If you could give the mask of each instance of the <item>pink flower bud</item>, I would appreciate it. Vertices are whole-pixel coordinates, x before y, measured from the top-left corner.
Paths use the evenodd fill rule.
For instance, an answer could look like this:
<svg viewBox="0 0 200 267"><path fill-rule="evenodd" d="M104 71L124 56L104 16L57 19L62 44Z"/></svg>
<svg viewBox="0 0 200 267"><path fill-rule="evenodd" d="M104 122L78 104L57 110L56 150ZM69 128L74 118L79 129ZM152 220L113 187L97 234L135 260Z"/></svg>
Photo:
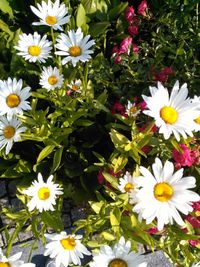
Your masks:
<svg viewBox="0 0 200 267"><path fill-rule="evenodd" d="M133 36L138 34L138 27L135 25L130 25L128 28L128 33Z"/></svg>
<svg viewBox="0 0 200 267"><path fill-rule="evenodd" d="M113 47L112 51L112 55L118 53L119 51L118 46L117 45Z"/></svg>
<svg viewBox="0 0 200 267"><path fill-rule="evenodd" d="M147 1L145 0L143 0L138 7L138 14L143 15L141 16L146 16L146 11L148 7L147 5Z"/></svg>
<svg viewBox="0 0 200 267"><path fill-rule="evenodd" d="M128 6L125 11L125 19L129 22L131 22L135 14L135 12L133 6Z"/></svg>
<svg viewBox="0 0 200 267"><path fill-rule="evenodd" d="M135 44L133 44L133 51L136 55L137 54L139 53L139 49L137 45Z"/></svg>
<svg viewBox="0 0 200 267"><path fill-rule="evenodd" d="M122 40L121 44L120 42L119 54L121 54L128 53L130 45L132 44L132 36L131 38L130 36Z"/></svg>
<svg viewBox="0 0 200 267"><path fill-rule="evenodd" d="M115 59L114 64L118 64L120 61L121 63L122 57L118 55Z"/></svg>
<svg viewBox="0 0 200 267"><path fill-rule="evenodd" d="M191 152L189 148L184 144L181 144L179 145L182 151L182 152L177 151L179 150L174 149L172 154L175 161L175 165L177 165L177 167L182 166L192 166L193 164L193 163L190 153Z"/></svg>

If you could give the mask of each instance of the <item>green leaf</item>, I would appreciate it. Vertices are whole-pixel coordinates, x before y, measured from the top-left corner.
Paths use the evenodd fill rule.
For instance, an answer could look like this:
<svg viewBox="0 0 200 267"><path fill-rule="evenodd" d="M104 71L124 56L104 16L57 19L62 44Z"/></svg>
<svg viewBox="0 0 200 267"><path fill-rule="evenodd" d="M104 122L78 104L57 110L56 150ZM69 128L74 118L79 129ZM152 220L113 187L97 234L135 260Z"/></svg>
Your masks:
<svg viewBox="0 0 200 267"><path fill-rule="evenodd" d="M38 163L48 156L50 154L51 154L55 147L54 145L49 145L45 147L39 154L38 158L37 159L37 163Z"/></svg>
<svg viewBox="0 0 200 267"><path fill-rule="evenodd" d="M106 34L106 29L110 26L110 22L106 21L102 22L99 22L91 24L90 28L90 32L92 36L92 37L96 37L102 34Z"/></svg>
<svg viewBox="0 0 200 267"><path fill-rule="evenodd" d="M114 164L114 173L117 173L125 167L128 161L128 160L127 156L123 155L120 155L116 160L116 162Z"/></svg>
<svg viewBox="0 0 200 267"><path fill-rule="evenodd" d="M82 3L87 14L91 14L95 12L96 12L97 9L96 0L82 0Z"/></svg>
<svg viewBox="0 0 200 267"><path fill-rule="evenodd" d="M0 10L5 13L8 13L11 19L12 17L13 19L13 12L11 7L10 6L8 1L6 0L1 0L0 3Z"/></svg>
<svg viewBox="0 0 200 267"><path fill-rule="evenodd" d="M9 35L13 37L14 35L14 34L10 29L9 27L4 21L0 19L0 29L4 32L8 33Z"/></svg>
<svg viewBox="0 0 200 267"><path fill-rule="evenodd" d="M107 173L104 172L102 173L105 178L112 186L113 187L117 189L118 189L118 185L117 181L115 177Z"/></svg>
<svg viewBox="0 0 200 267"><path fill-rule="evenodd" d="M43 212L41 216L42 221L48 226L53 228L54 230L58 231L62 231L63 229L63 224L61 219L59 215L58 214L54 214L47 212Z"/></svg>
<svg viewBox="0 0 200 267"><path fill-rule="evenodd" d="M59 168L62 157L63 149L63 147L61 147L57 149L54 155L53 161L53 165L51 171L52 174L54 172Z"/></svg>
<svg viewBox="0 0 200 267"><path fill-rule="evenodd" d="M82 25L86 24L86 13L84 8L82 4L80 4L77 9L76 17L76 21L77 27L81 27Z"/></svg>
<svg viewBox="0 0 200 267"><path fill-rule="evenodd" d="M109 16L111 20L115 19L125 10L128 5L128 2L124 2L126 3L122 3L118 5L109 11Z"/></svg>
<svg viewBox="0 0 200 267"><path fill-rule="evenodd" d="M113 129L112 128L110 133L111 139L117 149L124 151L125 147L130 143L129 139L127 138L126 137L115 130Z"/></svg>

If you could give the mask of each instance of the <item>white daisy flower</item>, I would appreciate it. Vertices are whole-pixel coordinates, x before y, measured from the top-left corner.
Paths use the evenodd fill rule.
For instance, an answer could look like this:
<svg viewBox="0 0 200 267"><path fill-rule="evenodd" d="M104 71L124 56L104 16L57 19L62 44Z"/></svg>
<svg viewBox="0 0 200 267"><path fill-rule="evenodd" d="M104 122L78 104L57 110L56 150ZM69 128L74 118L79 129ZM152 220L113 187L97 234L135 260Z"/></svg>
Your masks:
<svg viewBox="0 0 200 267"><path fill-rule="evenodd" d="M191 102L198 105L197 108L198 112L199 112L198 116L194 119L195 125L195 129L196 133L198 131L200 131L200 97L199 97L195 95L193 99L191 99Z"/></svg>
<svg viewBox="0 0 200 267"><path fill-rule="evenodd" d="M7 114L8 119L11 119L14 115L23 113L23 110L30 110L31 108L28 101L27 100L30 96L30 87L26 87L22 89L23 83L22 79L21 78L18 82L15 77L13 80L9 77L7 81L4 81L0 80L0 116Z"/></svg>
<svg viewBox="0 0 200 267"><path fill-rule="evenodd" d="M22 255L22 252L19 252L7 258L8 257L4 256L2 249L0 247L0 266L3 267L35 267L35 264L31 263L24 263L24 261L18 259L20 259Z"/></svg>
<svg viewBox="0 0 200 267"><path fill-rule="evenodd" d="M180 140L180 135L187 139L187 135L193 136L192 132L195 128L194 120L196 117L197 112L196 109L197 105L192 104L189 98L187 98L188 94L187 83L183 84L179 89L179 83L177 80L173 88L170 97L168 90L158 81L158 87L150 87L151 97L143 96L143 98L147 104L148 110L142 111L146 114L154 118L155 119L155 123L159 128L159 133L163 134L165 139L168 139L173 133L178 142Z"/></svg>
<svg viewBox="0 0 200 267"><path fill-rule="evenodd" d="M62 189L59 184L55 184L52 180L53 180L53 175L52 175L48 178L46 182L43 181L43 177L39 172L38 177L38 182L37 180L33 181L31 186L23 192L25 194L31 197L33 197L32 198L27 205L30 211L34 210L35 208L39 210L39 212L46 211L50 210L53 211L56 209L52 206L56 204L56 200L58 196L63 194Z"/></svg>
<svg viewBox="0 0 200 267"><path fill-rule="evenodd" d="M131 249L131 242L129 241L125 241L124 237L121 237L118 243L114 245L114 247L113 248L107 245L101 246L100 248L100 252L97 254L93 254L93 262L90 263L90 267L114 267L118 266L123 267L146 267L147 263L145 262L145 258L141 254L130 251Z"/></svg>
<svg viewBox="0 0 200 267"><path fill-rule="evenodd" d="M119 186L118 186L121 192L124 193L126 192L129 193L136 187L136 185L134 181L134 177L127 171L123 177L119 178Z"/></svg>
<svg viewBox="0 0 200 267"><path fill-rule="evenodd" d="M200 262L196 263L193 263L191 267L200 267Z"/></svg>
<svg viewBox="0 0 200 267"><path fill-rule="evenodd" d="M136 103L131 103L129 100L126 106L126 110L125 113L130 117L136 117L140 112L140 110L138 110L135 104Z"/></svg>
<svg viewBox="0 0 200 267"><path fill-rule="evenodd" d="M56 267L64 266L66 267L72 263L75 265L81 265L81 260L79 260L84 258L83 254L87 255L91 255L91 254L87 249L81 242L82 235L74 235L76 234L69 235L65 232L64 231L59 234L45 234L45 237L50 240L51 240L45 247L44 257L45 256L50 256L50 258L54 258Z"/></svg>
<svg viewBox="0 0 200 267"><path fill-rule="evenodd" d="M5 116L1 116L0 119L0 150L1 150L5 147L6 147L5 154L7 155L10 151L12 147L14 142L20 141L21 137L20 138L20 133L26 131L26 127L19 127L21 126L21 122L17 119L13 117L11 120L8 120Z"/></svg>
<svg viewBox="0 0 200 267"><path fill-rule="evenodd" d="M47 35L44 35L41 39L41 35L36 32L33 33L35 34L23 34L19 35L19 37L18 46L15 46L15 47L19 52L16 54L20 55L30 62L34 62L35 63L36 61L44 63L44 61L45 63L47 58L51 57L50 52L52 48L52 42L47 40Z"/></svg>
<svg viewBox="0 0 200 267"><path fill-rule="evenodd" d="M166 161L163 167L160 158L156 158L155 163L152 165L153 175L151 173L147 168L141 166L140 171L142 175L137 178L137 183L140 189L136 194L137 200L137 204L133 207L133 211L138 212L141 218L145 219L147 224L151 223L157 217L157 226L158 230L162 230L165 224L172 224L174 219L179 226L184 226L184 222L181 217L179 211L186 215L193 210L192 206L192 202L198 201L200 200L200 196L196 193L187 189L194 188L196 182L195 178L191 176L183 177L183 169L179 169L178 171L174 172L174 166L172 162Z"/></svg>
<svg viewBox="0 0 200 267"><path fill-rule="evenodd" d="M73 30L68 31L67 35L62 33L58 36L57 41L56 48L61 51L54 52L57 54L63 56L67 56L62 60L62 64L64 65L70 61L71 61L73 66L75 67L77 63L78 62L80 61L85 62L87 61L92 57L89 55L93 53L93 51L88 49L95 44L94 40L92 40L88 41L90 37L90 35L83 37L83 33L79 27L76 32Z"/></svg>
<svg viewBox="0 0 200 267"><path fill-rule="evenodd" d="M37 4L37 8L33 7L35 6L30 6L30 7L34 14L40 18L40 22L34 22L33 25L45 25L53 27L54 30L61 30L62 32L62 28L61 25L63 25L69 22L70 16L69 14L68 16L68 10L65 4L60 4L60 0L56 0L55 3L53 3L49 0L47 4L45 1L42 1L41 5L39 4Z"/></svg>
<svg viewBox="0 0 200 267"><path fill-rule="evenodd" d="M81 91L81 87L82 83L80 79L74 81L71 81L70 85L69 83L68 86L70 89L71 90L75 92L76 92L80 93Z"/></svg>
<svg viewBox="0 0 200 267"><path fill-rule="evenodd" d="M63 75L59 73L59 69L56 67L48 66L50 67L43 67L43 70L40 77L40 84L41 86L49 91L54 89L57 88L61 88L63 84L63 79L64 81Z"/></svg>

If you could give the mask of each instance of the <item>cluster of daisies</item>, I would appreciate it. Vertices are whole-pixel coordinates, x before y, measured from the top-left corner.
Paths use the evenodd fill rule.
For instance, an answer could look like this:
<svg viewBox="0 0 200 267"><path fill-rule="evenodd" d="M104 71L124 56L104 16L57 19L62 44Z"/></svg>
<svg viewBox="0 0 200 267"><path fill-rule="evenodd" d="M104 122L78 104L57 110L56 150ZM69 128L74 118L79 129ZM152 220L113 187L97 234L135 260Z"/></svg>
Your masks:
<svg viewBox="0 0 200 267"><path fill-rule="evenodd" d="M10 77L6 80L0 80L0 150L5 149L5 154L9 153L12 147L14 142L20 141L20 134L26 130L26 127L23 127L17 116L23 113L24 110L30 110L31 108L27 100L30 96L30 87L23 88L23 82L21 78L18 82L16 78L12 79Z"/></svg>
<svg viewBox="0 0 200 267"><path fill-rule="evenodd" d="M94 40L90 40L90 35L84 36L80 27L76 30L69 30L66 34L64 33L59 34L56 40L56 44L55 44L47 39L47 35L42 36L36 32L32 34L24 34L19 35L18 45L14 47L18 50L17 54L23 57L24 59L34 63L46 63L47 59L52 58L51 52L54 45L55 55L63 56L62 65L68 64L70 61L75 68L78 62L86 62L90 59L93 52L90 48L95 44ZM42 1L41 5L37 3L37 8L31 5L31 9L36 16L41 20L39 22L35 22L32 24L37 26L44 25L51 27L51 31L56 30L63 31L62 26L70 21L70 15L68 15L68 8L62 3L61 5L59 0L56 0L54 4L49 0L48 3ZM40 78L40 85L49 91L57 88L61 88L63 85L64 78L59 69L56 67L49 66L47 67L44 66ZM78 92L80 85L80 80L73 81L69 86L71 90Z"/></svg>

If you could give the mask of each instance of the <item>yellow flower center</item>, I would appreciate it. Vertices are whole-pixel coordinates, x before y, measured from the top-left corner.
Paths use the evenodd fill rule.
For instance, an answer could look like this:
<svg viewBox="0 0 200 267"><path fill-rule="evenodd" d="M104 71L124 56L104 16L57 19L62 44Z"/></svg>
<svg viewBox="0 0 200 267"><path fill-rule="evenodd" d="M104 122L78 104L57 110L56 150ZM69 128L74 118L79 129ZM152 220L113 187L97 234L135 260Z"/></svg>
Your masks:
<svg viewBox="0 0 200 267"><path fill-rule="evenodd" d="M77 91L79 87L76 85L72 85L71 89L72 87L72 90Z"/></svg>
<svg viewBox="0 0 200 267"><path fill-rule="evenodd" d="M154 190L154 195L156 199L162 202L166 202L172 198L174 191L172 187L168 184L164 182L160 183L159 183L155 185Z"/></svg>
<svg viewBox="0 0 200 267"><path fill-rule="evenodd" d="M12 126L6 126L3 131L3 134L6 139L11 139L15 134L15 128Z"/></svg>
<svg viewBox="0 0 200 267"><path fill-rule="evenodd" d="M137 110L135 106L133 106L130 108L130 112L134 114L135 112L136 114Z"/></svg>
<svg viewBox="0 0 200 267"><path fill-rule="evenodd" d="M111 260L108 265L108 267L128 267L127 263L123 260L118 258Z"/></svg>
<svg viewBox="0 0 200 267"><path fill-rule="evenodd" d="M128 192L130 192L133 188L134 190L134 185L131 183L127 183L124 188L125 191Z"/></svg>
<svg viewBox="0 0 200 267"><path fill-rule="evenodd" d="M0 267L10 267L11 265L7 262L3 263L5 262L0 262Z"/></svg>
<svg viewBox="0 0 200 267"><path fill-rule="evenodd" d="M160 115L163 120L168 124L173 124L177 121L178 117L178 113L177 112L173 107L169 106L167 106L163 107L160 111Z"/></svg>
<svg viewBox="0 0 200 267"><path fill-rule="evenodd" d="M48 79L48 83L51 85L55 85L58 81L57 77L55 76L50 76Z"/></svg>
<svg viewBox="0 0 200 267"><path fill-rule="evenodd" d="M197 124L200 124L200 116L196 118L195 121Z"/></svg>
<svg viewBox="0 0 200 267"><path fill-rule="evenodd" d="M39 56L41 53L41 48L38 46L30 46L29 45L28 52L31 56Z"/></svg>
<svg viewBox="0 0 200 267"><path fill-rule="evenodd" d="M73 46L69 48L69 51L68 51L71 56L76 57L81 55L82 51L82 49L78 46Z"/></svg>
<svg viewBox="0 0 200 267"><path fill-rule="evenodd" d="M19 96L16 94L12 94L8 95L6 99L6 103L8 106L8 107L12 108L16 107L20 104L21 100Z"/></svg>
<svg viewBox="0 0 200 267"><path fill-rule="evenodd" d="M72 237L67 237L67 238L60 240L60 242L64 249L69 250L71 250L75 248L76 244L76 242L74 238Z"/></svg>
<svg viewBox="0 0 200 267"><path fill-rule="evenodd" d="M57 18L54 16L47 16L45 20L47 24L51 25L55 25L57 22Z"/></svg>
<svg viewBox="0 0 200 267"><path fill-rule="evenodd" d="M39 189L38 192L38 196L40 200L47 200L50 196L50 191L48 187L43 187Z"/></svg>

